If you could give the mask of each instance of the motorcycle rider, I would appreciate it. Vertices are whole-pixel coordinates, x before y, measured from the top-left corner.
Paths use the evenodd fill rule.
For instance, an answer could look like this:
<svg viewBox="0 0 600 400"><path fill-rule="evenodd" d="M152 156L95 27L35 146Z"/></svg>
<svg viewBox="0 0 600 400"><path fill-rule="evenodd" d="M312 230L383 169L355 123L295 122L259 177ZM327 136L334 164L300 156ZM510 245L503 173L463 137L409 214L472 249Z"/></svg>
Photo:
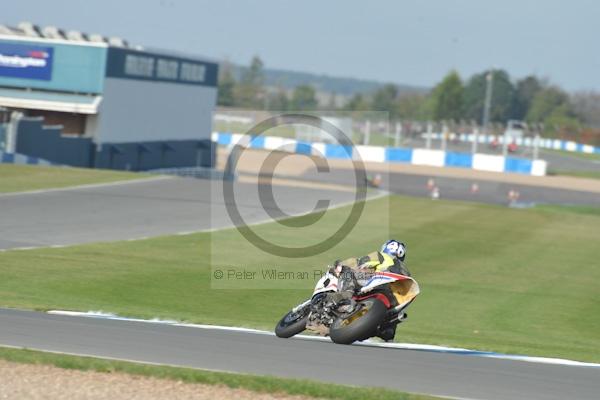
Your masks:
<svg viewBox="0 0 600 400"><path fill-rule="evenodd" d="M359 278L365 277L369 273L387 271L404 275L410 277L411 275L404 263L406 256L406 245L402 242L398 241L394 239L390 239L383 244L380 250L358 258L350 258L346 260L336 260L330 271L342 279L347 286L354 282L345 282L352 280L351 271L355 276L359 274ZM348 286L345 290L350 290Z"/></svg>
<svg viewBox="0 0 600 400"><path fill-rule="evenodd" d="M411 277L411 275L404 263L406 256L406 246L404 243L394 239L390 239L384 243L379 251L375 251L359 258L352 258L345 260L336 260L330 271L339 278L340 287L338 292L331 295L330 300L335 303L339 303L343 301L349 301L353 304L352 297L361 287L359 281L364 282L375 273L387 271ZM408 316L404 313L395 323L383 329L379 336L386 341L393 339L397 324L405 319Z"/></svg>

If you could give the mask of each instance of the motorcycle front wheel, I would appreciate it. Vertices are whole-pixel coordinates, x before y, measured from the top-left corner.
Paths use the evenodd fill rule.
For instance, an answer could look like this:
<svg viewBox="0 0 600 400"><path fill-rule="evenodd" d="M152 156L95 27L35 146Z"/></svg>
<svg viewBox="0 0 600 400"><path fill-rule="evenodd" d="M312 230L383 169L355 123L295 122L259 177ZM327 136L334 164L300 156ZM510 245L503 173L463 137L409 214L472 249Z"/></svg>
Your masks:
<svg viewBox="0 0 600 400"><path fill-rule="evenodd" d="M378 327L384 319L387 311L386 307L380 300L373 298L369 298L359 303L357 310L346 316L335 319L330 328L330 337L333 342L339 344L350 344L358 340L364 340L375 335Z"/></svg>
<svg viewBox="0 0 600 400"><path fill-rule="evenodd" d="M276 336L282 338L288 338L300 333L305 330L308 317L309 313L304 310L300 310L295 313L292 311L288 312L278 323L276 326L275 331Z"/></svg>

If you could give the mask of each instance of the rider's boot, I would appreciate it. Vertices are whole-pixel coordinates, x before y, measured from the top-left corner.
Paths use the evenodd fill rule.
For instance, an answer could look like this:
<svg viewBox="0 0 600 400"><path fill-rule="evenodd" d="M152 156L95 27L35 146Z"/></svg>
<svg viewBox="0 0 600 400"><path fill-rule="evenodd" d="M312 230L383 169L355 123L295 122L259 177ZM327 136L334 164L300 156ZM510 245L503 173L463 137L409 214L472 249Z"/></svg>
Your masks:
<svg viewBox="0 0 600 400"><path fill-rule="evenodd" d="M406 320L408 316L407 313L402 313L400 314L399 314L396 320L386 327L380 331L378 337L379 337L387 342L393 340L395 336L396 329L398 324Z"/></svg>
<svg viewBox="0 0 600 400"><path fill-rule="evenodd" d="M382 339L387 342L392 340L394 339L397 325L397 323L393 323L393 324L387 327L380 331L378 336Z"/></svg>
<svg viewBox="0 0 600 400"><path fill-rule="evenodd" d="M327 296L327 300L333 303L335 307L337 307L338 311L343 312L349 312L353 311L356 303L352 297L354 291L346 290L341 292L329 293Z"/></svg>

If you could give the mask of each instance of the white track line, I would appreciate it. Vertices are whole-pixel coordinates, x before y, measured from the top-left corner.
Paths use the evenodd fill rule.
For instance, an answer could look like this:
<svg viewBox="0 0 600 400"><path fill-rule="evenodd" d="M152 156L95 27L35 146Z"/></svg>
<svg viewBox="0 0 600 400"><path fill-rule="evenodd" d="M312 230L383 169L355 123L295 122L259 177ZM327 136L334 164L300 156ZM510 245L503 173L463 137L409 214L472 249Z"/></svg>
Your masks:
<svg viewBox="0 0 600 400"><path fill-rule="evenodd" d="M157 181L157 180L172 179L176 177L174 176L165 175L153 176L149 175L148 177L139 178L128 180L122 180L111 182L70 186L58 188L53 188L5 193L0 193L0 197L11 197L25 195L29 195L42 194L54 192L71 191L107 187L141 183Z"/></svg>
<svg viewBox="0 0 600 400"><path fill-rule="evenodd" d="M506 354L460 348L424 344L402 343L389 343L370 341L366 341L353 344L361 346L412 350L432 352L474 356L535 363L568 366L600 368L600 364L565 359ZM166 320L154 319L150 320L121 317L117 315L98 311L83 312L60 310L49 310L47 314L115 320L124 321L150 323L201 329L214 330L219 330L263 335L274 336L274 332L241 327L233 327L213 325L184 323L172 320ZM323 341L330 341L328 337L305 335L296 335L295 338L299 338L304 340Z"/></svg>

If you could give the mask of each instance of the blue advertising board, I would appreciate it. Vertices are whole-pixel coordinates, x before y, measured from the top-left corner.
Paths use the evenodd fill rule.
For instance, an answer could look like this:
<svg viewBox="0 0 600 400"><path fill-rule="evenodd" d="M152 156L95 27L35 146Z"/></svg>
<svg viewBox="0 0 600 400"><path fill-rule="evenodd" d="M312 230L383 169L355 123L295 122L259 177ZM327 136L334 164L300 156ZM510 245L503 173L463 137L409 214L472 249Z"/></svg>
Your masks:
<svg viewBox="0 0 600 400"><path fill-rule="evenodd" d="M0 43L0 54L2 54L3 67L0 71L0 87L10 87L81 93L101 93L103 89L107 49L106 45L90 43L70 43L66 41L56 41L40 39L27 40L22 38L8 39L1 38ZM14 66L19 63L25 68L20 68ZM46 61L44 65L40 60Z"/></svg>
<svg viewBox="0 0 600 400"><path fill-rule="evenodd" d="M9 43L0 43L0 76L19 78L42 80L48 81L52 79L53 48L27 44Z"/></svg>

